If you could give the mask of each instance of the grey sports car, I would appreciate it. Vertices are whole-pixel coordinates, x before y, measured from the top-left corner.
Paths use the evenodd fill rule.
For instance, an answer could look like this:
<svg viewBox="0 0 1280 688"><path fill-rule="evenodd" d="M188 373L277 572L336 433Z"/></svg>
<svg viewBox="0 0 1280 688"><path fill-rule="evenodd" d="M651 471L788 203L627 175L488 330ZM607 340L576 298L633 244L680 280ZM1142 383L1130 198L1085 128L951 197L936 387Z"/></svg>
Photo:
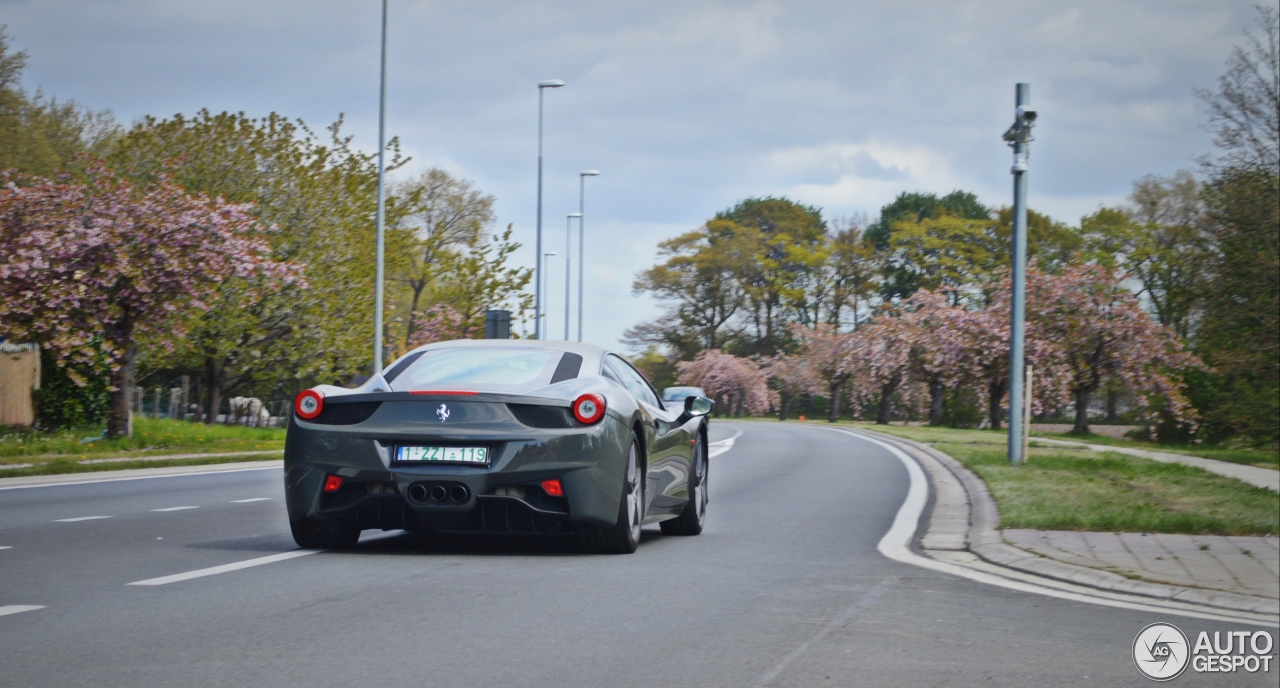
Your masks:
<svg viewBox="0 0 1280 688"><path fill-rule="evenodd" d="M642 524L658 522L666 534L698 535L706 515L708 470L707 429L712 401L690 396L678 406L663 403L643 375L620 357L592 345L511 340L464 340L434 343L411 351L357 389L321 385L297 395L287 433L284 464L287 507L293 536L302 547L341 548L354 546L363 529L508 533L575 534L584 550L628 554L637 548Z"/></svg>

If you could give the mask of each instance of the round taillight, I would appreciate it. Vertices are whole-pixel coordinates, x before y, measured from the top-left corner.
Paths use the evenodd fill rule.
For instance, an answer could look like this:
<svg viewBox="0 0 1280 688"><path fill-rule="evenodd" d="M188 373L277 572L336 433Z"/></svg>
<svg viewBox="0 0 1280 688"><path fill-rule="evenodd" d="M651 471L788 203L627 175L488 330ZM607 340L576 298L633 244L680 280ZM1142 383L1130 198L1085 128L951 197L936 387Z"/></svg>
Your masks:
<svg viewBox="0 0 1280 688"><path fill-rule="evenodd" d="M305 390L298 395L295 400L295 411L300 418L307 420L311 420L317 417L323 411L323 394L315 390Z"/></svg>
<svg viewBox="0 0 1280 688"><path fill-rule="evenodd" d="M572 407L575 418L583 424L593 424L598 422L604 417L606 406L605 399L600 395L589 393L582 395L575 400Z"/></svg>

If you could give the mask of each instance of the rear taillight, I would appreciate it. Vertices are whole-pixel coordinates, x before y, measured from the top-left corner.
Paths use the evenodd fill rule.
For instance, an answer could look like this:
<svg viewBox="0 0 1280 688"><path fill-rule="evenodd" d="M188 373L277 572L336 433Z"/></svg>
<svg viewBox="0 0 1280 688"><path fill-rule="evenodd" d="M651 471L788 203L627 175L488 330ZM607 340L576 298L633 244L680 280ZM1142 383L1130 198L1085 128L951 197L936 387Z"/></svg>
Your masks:
<svg viewBox="0 0 1280 688"><path fill-rule="evenodd" d="M322 490L327 493L332 493L340 490L344 481L342 477L334 475L327 476Z"/></svg>
<svg viewBox="0 0 1280 688"><path fill-rule="evenodd" d="M556 497L562 497L564 493L562 485L558 478L541 481L541 487L549 496Z"/></svg>
<svg viewBox="0 0 1280 688"><path fill-rule="evenodd" d="M605 416L606 404L605 400L602 396L592 393L580 395L573 403L572 408L575 418L581 423L590 425L598 422Z"/></svg>
<svg viewBox="0 0 1280 688"><path fill-rule="evenodd" d="M307 420L312 420L319 416L323 409L323 394L315 390L309 390L302 391L296 398L294 407L296 414L301 418Z"/></svg>

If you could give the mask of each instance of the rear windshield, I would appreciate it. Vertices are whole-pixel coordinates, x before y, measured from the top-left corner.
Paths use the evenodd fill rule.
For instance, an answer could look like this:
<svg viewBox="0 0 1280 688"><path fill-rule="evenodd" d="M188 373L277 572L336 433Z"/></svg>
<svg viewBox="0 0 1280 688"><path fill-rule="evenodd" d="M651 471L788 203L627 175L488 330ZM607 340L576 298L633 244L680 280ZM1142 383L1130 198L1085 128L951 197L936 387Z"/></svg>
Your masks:
<svg viewBox="0 0 1280 688"><path fill-rule="evenodd" d="M393 391L432 390L454 390L519 392L538 388L549 384L564 353L555 351L521 348L478 347L430 349L391 382Z"/></svg>

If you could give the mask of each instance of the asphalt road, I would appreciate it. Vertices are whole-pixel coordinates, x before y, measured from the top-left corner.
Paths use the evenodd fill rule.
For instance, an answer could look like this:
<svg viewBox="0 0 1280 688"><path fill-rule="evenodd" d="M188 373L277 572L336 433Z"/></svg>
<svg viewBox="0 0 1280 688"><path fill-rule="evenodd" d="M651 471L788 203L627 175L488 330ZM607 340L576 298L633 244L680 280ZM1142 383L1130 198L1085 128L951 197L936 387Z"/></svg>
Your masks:
<svg viewBox="0 0 1280 688"><path fill-rule="evenodd" d="M128 584L297 550L288 534L279 469L0 491L0 562L0 607L44 605L39 609L0 616L0 686L728 686L1027 686L1150 685L1134 668L1129 650L1138 631L1153 621L1170 621L1189 634L1256 628L1119 609L1016 592L891 561L875 549L905 497L909 478L901 462L879 447L817 427L716 421L712 441L743 429L733 449L712 459L708 527L700 537L665 537L651 525L638 552L629 556L583 556L558 542L413 537L369 532L355 553L322 552L160 585ZM1277 685L1275 668L1269 676L1184 674L1175 685Z"/></svg>

